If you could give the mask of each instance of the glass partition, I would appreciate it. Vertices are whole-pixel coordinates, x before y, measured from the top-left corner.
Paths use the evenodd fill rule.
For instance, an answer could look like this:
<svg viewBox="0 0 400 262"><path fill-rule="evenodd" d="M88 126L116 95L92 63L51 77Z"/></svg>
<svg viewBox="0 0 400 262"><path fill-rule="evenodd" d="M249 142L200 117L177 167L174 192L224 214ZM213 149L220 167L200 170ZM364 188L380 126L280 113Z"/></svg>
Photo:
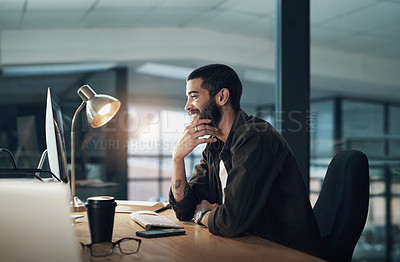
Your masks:
<svg viewBox="0 0 400 262"><path fill-rule="evenodd" d="M320 156L320 151L332 152L330 158L334 156L335 150L354 149L363 151L369 157L371 190L370 206L367 224L354 253L353 261L400 261L399 220L399 197L398 178L400 147L400 127L399 122L400 116L398 92L398 73L391 69L398 68L398 52L394 53L392 47L398 45L399 11L399 3L395 1L358 0L348 1L310 0L311 90L312 98L324 98L333 96L334 104L331 113L333 125L327 130L322 128L323 120L318 117L317 132L311 134L311 170L316 169L315 163ZM329 145L323 144L320 132L329 137L334 133L335 143L333 148ZM318 194L318 188L322 183L321 178L311 182L312 193ZM313 101L310 107L321 111ZM330 161L324 161L325 169Z"/></svg>

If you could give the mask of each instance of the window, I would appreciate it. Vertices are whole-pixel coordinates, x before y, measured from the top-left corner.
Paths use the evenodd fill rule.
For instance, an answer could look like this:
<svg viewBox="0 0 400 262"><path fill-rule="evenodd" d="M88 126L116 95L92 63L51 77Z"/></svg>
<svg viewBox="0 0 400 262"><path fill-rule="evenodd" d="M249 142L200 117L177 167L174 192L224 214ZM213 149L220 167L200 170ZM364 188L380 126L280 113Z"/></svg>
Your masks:
<svg viewBox="0 0 400 262"><path fill-rule="evenodd" d="M384 107L383 103L373 103L345 100L344 99L342 107L343 131L343 140L345 149L357 149L362 151L370 157L381 157L385 155L385 143L382 138L384 134Z"/></svg>
<svg viewBox="0 0 400 262"><path fill-rule="evenodd" d="M330 158L334 151L334 143L335 145L334 136L334 100L326 100L328 101L315 102L311 103L310 108L311 108L310 119L312 120L310 123L310 138L311 142L310 146L311 158L319 158L322 156L326 158Z"/></svg>
<svg viewBox="0 0 400 262"><path fill-rule="evenodd" d="M130 126L128 132L128 143L127 147L128 153L128 199L140 200L167 201L172 173L172 152L186 125L190 123L191 119L187 113L182 111L176 111L142 107L129 107L129 120ZM191 176L194 165L199 162L200 157L205 145L199 145L195 149L185 160L187 178Z"/></svg>
<svg viewBox="0 0 400 262"><path fill-rule="evenodd" d="M400 120L399 122L400 116L400 107L398 106L389 106L389 139L390 143L389 144L389 148L388 152L390 157L395 157L399 158L400 156Z"/></svg>

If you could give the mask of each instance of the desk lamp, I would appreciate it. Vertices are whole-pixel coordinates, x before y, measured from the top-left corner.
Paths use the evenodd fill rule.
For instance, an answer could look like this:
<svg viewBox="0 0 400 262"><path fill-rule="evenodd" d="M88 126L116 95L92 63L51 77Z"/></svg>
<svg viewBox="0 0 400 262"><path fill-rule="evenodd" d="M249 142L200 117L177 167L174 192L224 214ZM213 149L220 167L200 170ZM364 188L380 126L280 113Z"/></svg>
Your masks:
<svg viewBox="0 0 400 262"><path fill-rule="evenodd" d="M104 125L112 119L118 111L120 107L121 103L117 99L113 97L108 95L98 94L88 85L83 85L78 89L77 93L83 100L81 104L77 109L73 117L71 127L71 191L72 197L71 204L73 211L84 211L85 209L84 203L76 196L75 187L75 130L76 118L79 113L83 108L86 104L86 113L88 121L92 128L96 128L100 127Z"/></svg>

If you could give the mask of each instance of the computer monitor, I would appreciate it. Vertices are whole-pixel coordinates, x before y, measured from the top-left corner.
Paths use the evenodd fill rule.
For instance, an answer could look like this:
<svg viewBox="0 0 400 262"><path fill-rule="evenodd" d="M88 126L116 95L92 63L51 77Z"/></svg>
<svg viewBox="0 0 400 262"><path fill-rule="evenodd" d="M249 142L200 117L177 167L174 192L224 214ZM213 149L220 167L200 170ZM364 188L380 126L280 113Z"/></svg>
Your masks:
<svg viewBox="0 0 400 262"><path fill-rule="evenodd" d="M52 96L50 87L49 86L47 93L46 113L45 126L45 130L46 144L48 152L48 156L50 171L59 178L62 179L66 176L67 169L67 165L65 157L65 145L63 123L62 113L60 108L55 101Z"/></svg>
<svg viewBox="0 0 400 262"><path fill-rule="evenodd" d="M2 211L0 218L0 261L4 262L19 261L44 262L56 261L59 262L76 262L80 261L80 255L74 230L71 226L69 199L70 194L68 186L62 183L55 184L43 183L36 180L25 180L3 180L0 184L0 204Z"/></svg>

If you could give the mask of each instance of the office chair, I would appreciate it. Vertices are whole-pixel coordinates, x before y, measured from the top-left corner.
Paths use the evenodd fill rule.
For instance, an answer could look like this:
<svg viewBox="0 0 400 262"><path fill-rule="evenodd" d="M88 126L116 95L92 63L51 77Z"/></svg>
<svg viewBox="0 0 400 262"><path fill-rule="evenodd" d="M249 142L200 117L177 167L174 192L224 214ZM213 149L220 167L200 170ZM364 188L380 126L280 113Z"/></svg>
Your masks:
<svg viewBox="0 0 400 262"><path fill-rule="evenodd" d="M337 153L330 163L325 178L319 197L313 209L319 228L325 250L326 259L329 261L351 261L354 249L364 228L367 216L369 203L369 172L368 159L364 153L356 150L346 150Z"/></svg>

